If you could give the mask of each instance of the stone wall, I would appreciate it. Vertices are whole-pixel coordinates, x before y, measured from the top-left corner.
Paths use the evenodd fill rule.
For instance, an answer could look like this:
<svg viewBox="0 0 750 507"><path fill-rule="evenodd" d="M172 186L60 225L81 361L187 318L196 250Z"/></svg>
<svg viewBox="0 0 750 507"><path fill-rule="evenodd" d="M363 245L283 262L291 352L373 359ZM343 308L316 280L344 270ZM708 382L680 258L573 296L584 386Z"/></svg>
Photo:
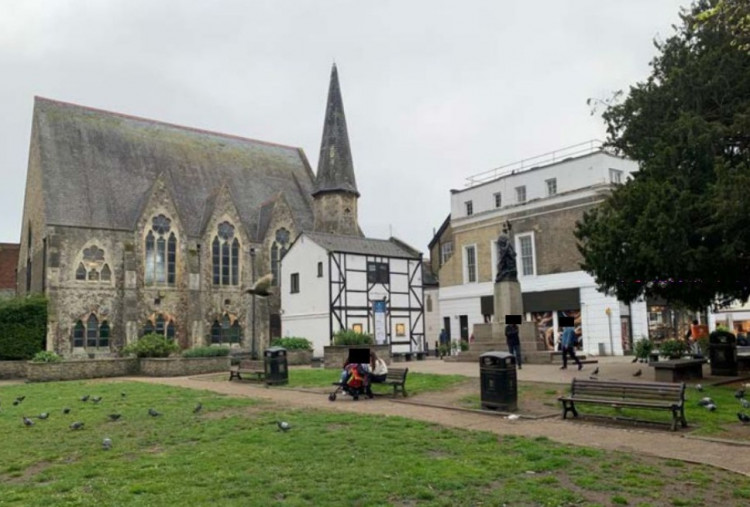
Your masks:
<svg viewBox="0 0 750 507"><path fill-rule="evenodd" d="M78 360L64 361L53 363L42 363L26 362L26 376L29 381L52 381L124 376L137 374L139 370L139 363L137 358L118 358L114 359Z"/></svg>
<svg viewBox="0 0 750 507"><path fill-rule="evenodd" d="M219 372L227 372L230 367L230 358L227 356L223 357L176 358L140 358L140 371L142 375L156 377L180 376Z"/></svg>
<svg viewBox="0 0 750 507"><path fill-rule="evenodd" d="M324 368L332 368L341 369L345 360L347 359L350 348L363 348L366 346L326 346L324 349ZM390 345L376 345L370 347L379 357L385 360L386 364L390 364L391 362Z"/></svg>
<svg viewBox="0 0 750 507"><path fill-rule="evenodd" d="M26 377L26 366L27 362L22 360L18 360L16 361L0 361L0 379L7 379L22 378Z"/></svg>
<svg viewBox="0 0 750 507"><path fill-rule="evenodd" d="M310 365L312 358L312 350L287 350L287 357L288 365Z"/></svg>

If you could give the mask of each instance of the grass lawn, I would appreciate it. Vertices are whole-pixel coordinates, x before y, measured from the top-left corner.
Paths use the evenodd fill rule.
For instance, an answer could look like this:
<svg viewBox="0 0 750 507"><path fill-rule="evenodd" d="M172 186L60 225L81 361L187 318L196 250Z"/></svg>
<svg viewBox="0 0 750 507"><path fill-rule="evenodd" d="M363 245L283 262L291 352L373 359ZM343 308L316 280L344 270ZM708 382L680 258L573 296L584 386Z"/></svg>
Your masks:
<svg viewBox="0 0 750 507"><path fill-rule="evenodd" d="M356 416L317 410L282 410L276 405L200 391L137 383L91 382L64 382L0 387L0 431L4 438L0 466L0 504L7 505L269 505L499 505L503 504L552 505L672 504L677 505L746 505L750 500L750 488L745 477L707 467L626 454L560 445L543 438L529 439L447 428L397 417ZM33 427L24 427L21 415L34 416L44 411L51 413L47 420L36 419ZM293 427L287 434L276 429L277 419L287 420ZM83 394L104 397L100 404L78 401ZM85 428L76 432L67 427L73 421L85 421ZM107 436L113 440L112 450L103 450L100 441ZM110 423L107 414L122 413L119 421ZM146 411L153 407L163 415L151 418ZM27 399L13 407L12 400L23 394ZM198 414L192 413L197 401L205 408ZM62 407L71 407L71 414L62 415Z"/></svg>
<svg viewBox="0 0 750 507"><path fill-rule="evenodd" d="M466 381L468 377L457 375L444 375L424 373L408 372L406 380L406 389L409 396L430 391L438 391L452 387ZM286 387L301 388L314 388L323 387L333 389L332 383L338 381L341 371L337 369L294 369L289 369L289 383ZM380 384L373 384L373 393L392 393L393 387Z"/></svg>

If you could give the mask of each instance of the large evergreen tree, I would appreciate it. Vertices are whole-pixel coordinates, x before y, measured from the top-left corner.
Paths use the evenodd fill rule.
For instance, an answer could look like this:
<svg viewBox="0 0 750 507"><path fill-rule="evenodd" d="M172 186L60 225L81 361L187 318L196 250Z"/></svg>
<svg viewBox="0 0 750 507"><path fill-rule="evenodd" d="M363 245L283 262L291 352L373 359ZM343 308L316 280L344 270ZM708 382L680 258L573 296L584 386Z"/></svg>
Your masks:
<svg viewBox="0 0 750 507"><path fill-rule="evenodd" d="M609 105L603 114L608 133L608 146L639 163L640 169L633 179L618 187L602 206L584 216L575 231L584 260L583 268L594 276L600 288L627 302L642 296L658 296L693 309L737 299L745 302L750 294L750 3L746 0L700 0L680 14L681 22L674 36L657 44L658 54L651 63L652 72L646 81L632 86L623 101Z"/></svg>

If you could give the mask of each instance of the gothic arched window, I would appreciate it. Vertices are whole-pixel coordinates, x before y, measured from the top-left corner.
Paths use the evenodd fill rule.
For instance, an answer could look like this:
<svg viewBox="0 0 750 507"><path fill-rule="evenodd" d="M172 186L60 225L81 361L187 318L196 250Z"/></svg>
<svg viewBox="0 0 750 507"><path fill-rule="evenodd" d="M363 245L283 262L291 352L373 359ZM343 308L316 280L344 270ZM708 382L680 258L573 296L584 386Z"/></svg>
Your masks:
<svg viewBox="0 0 750 507"><path fill-rule="evenodd" d="M83 263L80 263L76 271L76 280L86 280L87 276L87 273Z"/></svg>
<svg viewBox="0 0 750 507"><path fill-rule="evenodd" d="M105 254L104 250L95 245L91 245L82 251L82 261L79 263L75 272L75 280L80 281L98 282L100 281L109 282L111 279L111 271L109 267L105 262Z"/></svg>
<svg viewBox="0 0 750 507"><path fill-rule="evenodd" d="M81 320L78 320L75 325L73 331L73 347L80 348L84 347L85 326L83 324Z"/></svg>
<svg viewBox="0 0 750 507"><path fill-rule="evenodd" d="M177 239L173 231L170 234L171 220L161 213L152 219L152 226L145 239L145 285L174 285L176 269L176 243Z"/></svg>
<svg viewBox="0 0 750 507"><path fill-rule="evenodd" d="M86 348L94 348L97 346L99 327L98 320L93 314L88 317L86 329Z"/></svg>
<svg viewBox="0 0 750 507"><path fill-rule="evenodd" d="M275 234L275 240L271 248L271 270L273 277L272 285L278 285L280 261L283 257L287 250L290 236L290 234L288 230L284 228L279 228Z"/></svg>
<svg viewBox="0 0 750 507"><path fill-rule="evenodd" d="M241 327L236 317L231 317L226 313L219 319L214 320L211 329L211 344L226 344L241 343Z"/></svg>
<svg viewBox="0 0 750 507"><path fill-rule="evenodd" d="M159 313L148 318L145 323L143 329L143 335L152 334L156 334L164 336L170 339L174 339L176 335L176 327L174 321L170 316Z"/></svg>
<svg viewBox="0 0 750 507"><path fill-rule="evenodd" d="M85 326L82 320L78 320L74 326L73 331L73 348L98 349L109 349L110 327L106 320L102 321L100 325L96 316L92 314L87 318Z"/></svg>
<svg viewBox="0 0 750 507"><path fill-rule="evenodd" d="M212 243L213 281L214 285L222 285L227 286L239 284L239 254L240 244L238 240L235 236L235 227L226 221L218 225L218 232Z"/></svg>

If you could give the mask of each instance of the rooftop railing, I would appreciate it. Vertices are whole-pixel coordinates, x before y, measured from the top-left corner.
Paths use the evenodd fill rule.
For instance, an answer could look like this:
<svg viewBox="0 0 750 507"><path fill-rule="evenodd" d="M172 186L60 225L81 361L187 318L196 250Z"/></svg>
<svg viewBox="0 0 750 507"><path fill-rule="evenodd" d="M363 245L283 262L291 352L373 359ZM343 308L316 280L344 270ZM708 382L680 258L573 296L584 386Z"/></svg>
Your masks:
<svg viewBox="0 0 750 507"><path fill-rule="evenodd" d="M587 155L596 152L603 151L603 142L597 139L593 139L588 141L569 146L553 151L508 164L476 174L466 178L467 182L465 186L470 187L508 175L526 171L541 166L547 165L565 160L565 159Z"/></svg>

